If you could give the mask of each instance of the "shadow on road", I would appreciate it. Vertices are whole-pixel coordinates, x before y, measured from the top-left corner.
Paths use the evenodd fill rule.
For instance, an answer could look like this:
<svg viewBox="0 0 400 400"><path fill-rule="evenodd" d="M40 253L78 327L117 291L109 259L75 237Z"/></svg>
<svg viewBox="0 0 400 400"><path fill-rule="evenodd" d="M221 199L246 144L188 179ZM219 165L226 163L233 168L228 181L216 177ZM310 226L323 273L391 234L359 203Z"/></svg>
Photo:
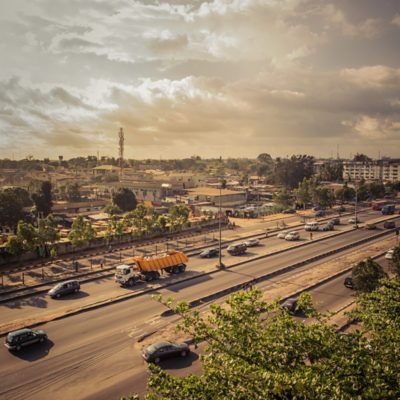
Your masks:
<svg viewBox="0 0 400 400"><path fill-rule="evenodd" d="M15 351L9 352L19 358L26 361L33 362L37 360L45 357L49 354L50 350L54 345L54 341L48 340L43 343L39 343L31 346L22 348L20 351Z"/></svg>
<svg viewBox="0 0 400 400"><path fill-rule="evenodd" d="M59 301L68 300L72 300L84 298L89 296L88 292L80 291L79 292L66 295L64 295L59 298L53 299Z"/></svg>
<svg viewBox="0 0 400 400"><path fill-rule="evenodd" d="M9 302L5 303L3 303L3 306L12 309L19 309L27 306L41 308L47 308L48 306L48 302L45 298L46 294L40 294L42 295L32 296L28 297L17 300L13 300Z"/></svg>
<svg viewBox="0 0 400 400"><path fill-rule="evenodd" d="M199 357L197 353L191 352L188 356L179 358L173 358L165 360L162 360L159 364L160 367L165 370L170 370L183 369L188 367L192 365Z"/></svg>

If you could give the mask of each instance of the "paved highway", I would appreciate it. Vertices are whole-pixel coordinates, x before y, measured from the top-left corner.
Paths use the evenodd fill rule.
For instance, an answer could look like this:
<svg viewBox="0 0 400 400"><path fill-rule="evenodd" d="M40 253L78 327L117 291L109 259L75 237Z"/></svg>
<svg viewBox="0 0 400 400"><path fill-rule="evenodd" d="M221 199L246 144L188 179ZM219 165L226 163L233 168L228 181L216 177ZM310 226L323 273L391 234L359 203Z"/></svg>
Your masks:
<svg viewBox="0 0 400 400"><path fill-rule="evenodd" d="M166 319L159 316L165 310L147 294L141 297L46 324L42 327L49 333L50 342L43 347L27 349L16 355L10 354L4 349L0 350L2 384L0 391L0 399L38 399L55 398L59 399L86 398L109 399L134 390L144 391L145 372L144 363L141 359L136 341L139 336L164 324L175 317ZM251 277L258 276L320 253L340 246L354 240L370 235L371 231L359 230L350 233L261 260L248 263L229 271L221 271L209 276L201 276L195 280L174 285L158 291L165 296L173 295L177 299L191 300L247 280ZM174 373L185 374L190 363L196 364L196 359L192 358L168 364L175 368ZM286 280L293 276L291 274L280 277ZM313 268L312 264L306 268Z"/></svg>

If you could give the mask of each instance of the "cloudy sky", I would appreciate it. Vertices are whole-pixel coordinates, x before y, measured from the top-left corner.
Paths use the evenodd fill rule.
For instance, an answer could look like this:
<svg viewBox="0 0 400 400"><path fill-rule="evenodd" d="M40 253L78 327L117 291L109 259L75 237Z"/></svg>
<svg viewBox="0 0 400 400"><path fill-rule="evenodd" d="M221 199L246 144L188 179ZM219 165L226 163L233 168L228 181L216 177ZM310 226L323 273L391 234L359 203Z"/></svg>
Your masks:
<svg viewBox="0 0 400 400"><path fill-rule="evenodd" d="M127 158L179 158L197 155L204 157L254 157L263 152L270 153L273 157L304 153L327 157L336 155L337 148L343 158L360 151L375 157L379 155L400 156L400 0L215 0L211 1L91 0L0 0L0 156L19 159L29 155L52 158L94 154L118 156L118 129L123 126L125 134L125 154Z"/></svg>

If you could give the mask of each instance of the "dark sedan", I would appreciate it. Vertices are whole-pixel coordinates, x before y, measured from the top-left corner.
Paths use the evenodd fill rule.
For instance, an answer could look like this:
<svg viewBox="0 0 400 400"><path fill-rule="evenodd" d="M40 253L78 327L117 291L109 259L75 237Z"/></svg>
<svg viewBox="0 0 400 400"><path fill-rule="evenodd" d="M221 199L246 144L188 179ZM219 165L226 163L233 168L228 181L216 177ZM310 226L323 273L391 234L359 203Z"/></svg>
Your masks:
<svg viewBox="0 0 400 400"><path fill-rule="evenodd" d="M210 258L215 257L219 255L219 249L215 248L211 249L207 249L201 252L200 255L201 258Z"/></svg>
<svg viewBox="0 0 400 400"><path fill-rule="evenodd" d="M288 311L290 313L295 314L297 310L297 307L298 299L293 298L289 298L282 303L282 307Z"/></svg>
<svg viewBox="0 0 400 400"><path fill-rule="evenodd" d="M47 334L43 331L40 330L36 331L26 328L9 333L6 338L5 342L5 346L11 351L18 351L22 348L36 343L41 343L47 340Z"/></svg>
<svg viewBox="0 0 400 400"><path fill-rule="evenodd" d="M352 289L354 288L353 283L352 276L349 276L345 278L344 282L344 286L348 288Z"/></svg>
<svg viewBox="0 0 400 400"><path fill-rule="evenodd" d="M148 362L158 363L163 359L179 356L186 357L190 352L189 346L185 343L179 344L165 341L167 342L159 342L149 346L143 350L142 354L144 359Z"/></svg>

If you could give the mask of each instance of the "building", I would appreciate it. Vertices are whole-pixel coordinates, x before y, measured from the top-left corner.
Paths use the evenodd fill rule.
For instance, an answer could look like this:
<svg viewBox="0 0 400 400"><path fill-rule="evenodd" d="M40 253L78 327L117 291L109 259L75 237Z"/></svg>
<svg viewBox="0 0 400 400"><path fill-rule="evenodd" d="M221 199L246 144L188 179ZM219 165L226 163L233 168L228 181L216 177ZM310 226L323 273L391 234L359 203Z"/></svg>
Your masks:
<svg viewBox="0 0 400 400"><path fill-rule="evenodd" d="M364 179L366 181L381 181L385 182L390 181L400 181L400 159L393 159L385 158L380 160L362 161L343 161L343 180L349 180L356 181Z"/></svg>
<svg viewBox="0 0 400 400"><path fill-rule="evenodd" d="M232 190L215 188L205 187L199 187L199 188L188 190L188 195L190 203L206 203L217 206L221 203L221 207L231 207L235 206L244 205L247 199L246 195L246 191L236 191Z"/></svg>

